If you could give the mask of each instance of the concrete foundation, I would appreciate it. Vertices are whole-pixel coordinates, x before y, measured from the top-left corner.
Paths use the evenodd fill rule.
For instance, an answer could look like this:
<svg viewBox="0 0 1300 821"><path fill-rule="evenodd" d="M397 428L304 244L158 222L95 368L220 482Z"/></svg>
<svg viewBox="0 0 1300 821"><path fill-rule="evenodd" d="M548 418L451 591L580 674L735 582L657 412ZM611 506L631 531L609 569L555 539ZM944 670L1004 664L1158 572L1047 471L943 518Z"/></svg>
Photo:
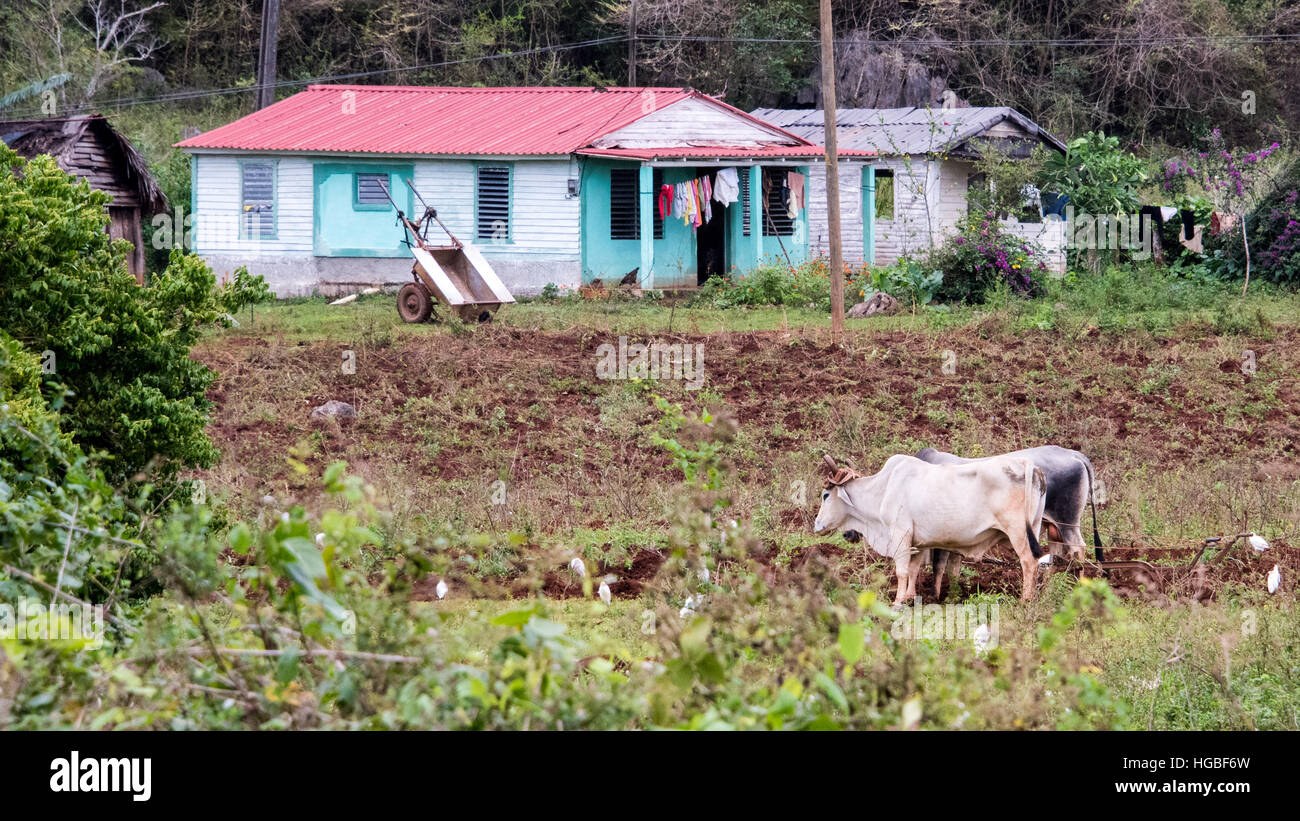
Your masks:
<svg viewBox="0 0 1300 821"><path fill-rule="evenodd" d="M413 262L410 257L242 257L202 254L203 259L216 274L218 281L243 264L250 273L264 277L277 298L318 295L335 296L355 292L365 287L397 287L412 280L411 269ZM549 282L575 291L581 283L581 263L575 260L488 259L492 266L513 296L537 296Z"/></svg>

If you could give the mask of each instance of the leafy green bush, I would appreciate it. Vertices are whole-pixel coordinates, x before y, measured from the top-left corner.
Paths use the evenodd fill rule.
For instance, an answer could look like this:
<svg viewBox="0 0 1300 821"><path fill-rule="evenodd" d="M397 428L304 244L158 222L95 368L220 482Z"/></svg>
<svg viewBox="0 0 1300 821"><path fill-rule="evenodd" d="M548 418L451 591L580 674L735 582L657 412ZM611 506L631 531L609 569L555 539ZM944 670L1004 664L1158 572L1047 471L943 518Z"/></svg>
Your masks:
<svg viewBox="0 0 1300 821"><path fill-rule="evenodd" d="M1055 190L1070 197L1070 204L1078 211L1093 214L1129 214L1139 209L1138 190L1148 178L1144 161L1120 149L1119 140L1116 136L1107 137L1104 132L1089 132L1068 144L1064 155L1054 151L1044 165L1044 180Z"/></svg>
<svg viewBox="0 0 1300 821"><path fill-rule="evenodd" d="M139 287L124 265L128 244L108 238L107 196L68 176L46 155L27 161L0 145L0 269L0 324L30 351L46 357L50 367L44 390L47 400L71 391L63 410L63 426L83 448L108 453L104 464L111 478L124 478L150 467L158 479L169 479L182 467L211 465L218 454L204 434L209 404L204 394L214 375L188 355L203 327L219 323L232 305L257 296L259 280L242 274L231 289L217 292L212 272L196 257L173 250L168 267L154 277L148 287Z"/></svg>

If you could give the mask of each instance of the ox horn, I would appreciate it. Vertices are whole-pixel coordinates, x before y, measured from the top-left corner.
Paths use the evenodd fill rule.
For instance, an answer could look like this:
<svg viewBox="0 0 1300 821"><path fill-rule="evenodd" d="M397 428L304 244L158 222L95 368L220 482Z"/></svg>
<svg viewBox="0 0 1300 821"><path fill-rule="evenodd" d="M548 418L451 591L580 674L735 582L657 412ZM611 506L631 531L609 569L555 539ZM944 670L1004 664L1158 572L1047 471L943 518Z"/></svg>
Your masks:
<svg viewBox="0 0 1300 821"><path fill-rule="evenodd" d="M835 460L828 454L824 454L823 459L824 464L833 474L838 469Z"/></svg>

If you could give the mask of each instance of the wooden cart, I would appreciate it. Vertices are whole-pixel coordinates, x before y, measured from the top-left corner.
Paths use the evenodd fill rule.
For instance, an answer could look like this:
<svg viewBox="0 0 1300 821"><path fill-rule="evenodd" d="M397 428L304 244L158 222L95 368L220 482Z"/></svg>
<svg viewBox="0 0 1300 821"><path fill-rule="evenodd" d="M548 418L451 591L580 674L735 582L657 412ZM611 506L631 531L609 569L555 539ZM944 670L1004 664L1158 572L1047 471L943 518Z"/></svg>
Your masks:
<svg viewBox="0 0 1300 821"><path fill-rule="evenodd" d="M405 241L415 260L412 269L413 281L400 288L397 300L398 313L406 323L426 322L433 315L433 300L440 302L466 322L488 322L501 305L515 302L513 297L487 261L475 247L461 243L438 217L435 209L429 206L408 179L407 184L425 209L419 220L411 221L399 208L396 213L406 235ZM431 224L436 223L449 239L449 244L437 245L430 243L427 235Z"/></svg>

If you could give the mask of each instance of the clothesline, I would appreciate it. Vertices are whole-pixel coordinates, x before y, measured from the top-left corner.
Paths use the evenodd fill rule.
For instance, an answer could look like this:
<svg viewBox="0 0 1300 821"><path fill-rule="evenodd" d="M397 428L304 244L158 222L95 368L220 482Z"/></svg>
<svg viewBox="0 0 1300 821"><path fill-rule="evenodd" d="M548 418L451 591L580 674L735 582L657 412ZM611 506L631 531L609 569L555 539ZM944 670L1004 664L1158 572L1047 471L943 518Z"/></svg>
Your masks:
<svg viewBox="0 0 1300 821"><path fill-rule="evenodd" d="M713 219L713 206L715 202L725 207L739 200L739 175L736 167L721 168L715 175L706 175L685 181L660 185L657 200L658 211L660 219L680 219L694 230ZM796 172L788 172L782 180L782 202L786 207L789 218L794 219L804 206L804 176Z"/></svg>

